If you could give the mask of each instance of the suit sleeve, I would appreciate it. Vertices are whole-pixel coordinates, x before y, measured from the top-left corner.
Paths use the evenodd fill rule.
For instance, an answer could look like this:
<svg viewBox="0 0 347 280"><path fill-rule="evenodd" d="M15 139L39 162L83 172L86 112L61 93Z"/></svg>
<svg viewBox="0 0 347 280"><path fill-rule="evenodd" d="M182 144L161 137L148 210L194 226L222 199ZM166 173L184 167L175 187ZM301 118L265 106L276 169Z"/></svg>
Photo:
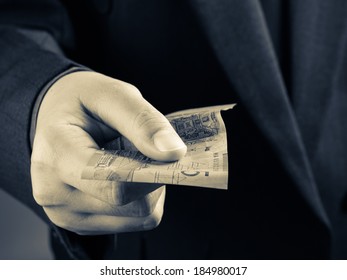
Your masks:
<svg viewBox="0 0 347 280"><path fill-rule="evenodd" d="M0 0L0 125L1 129L0 136L0 187L32 210L51 227L70 258L96 258L88 247L88 243L100 244L102 248L106 248L110 238L104 237L80 237L54 226L49 220L42 209L33 199L30 174L30 158L31 154L30 141L30 130L33 110L38 97L47 84L61 74L72 68L82 66L63 55L63 50L73 48L73 32L66 11L59 1L47 0ZM104 252L99 252L98 259L102 256Z"/></svg>

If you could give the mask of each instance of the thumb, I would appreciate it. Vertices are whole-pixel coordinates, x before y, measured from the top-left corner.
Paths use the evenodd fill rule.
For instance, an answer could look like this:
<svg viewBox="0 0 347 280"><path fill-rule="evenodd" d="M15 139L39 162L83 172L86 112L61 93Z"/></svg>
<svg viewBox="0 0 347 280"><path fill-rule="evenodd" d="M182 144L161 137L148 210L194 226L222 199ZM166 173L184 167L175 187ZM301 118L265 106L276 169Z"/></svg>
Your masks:
<svg viewBox="0 0 347 280"><path fill-rule="evenodd" d="M144 99L138 90L133 86L127 83L99 74L96 78L105 80L102 90L98 90L97 96L93 95L82 100L83 105L97 118L112 128L116 130L131 141L137 149L147 156L153 159L163 161L172 161L177 160L184 156L187 150L186 146L171 125L165 116L163 115L148 102Z"/></svg>

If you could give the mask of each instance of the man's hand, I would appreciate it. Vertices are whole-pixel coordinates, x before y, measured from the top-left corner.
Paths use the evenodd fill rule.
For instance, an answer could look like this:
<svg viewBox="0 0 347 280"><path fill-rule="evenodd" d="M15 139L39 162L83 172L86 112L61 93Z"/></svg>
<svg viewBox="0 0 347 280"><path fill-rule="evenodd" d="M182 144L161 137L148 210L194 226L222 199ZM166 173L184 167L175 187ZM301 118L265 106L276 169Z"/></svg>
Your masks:
<svg viewBox="0 0 347 280"><path fill-rule="evenodd" d="M53 223L61 227L79 234L102 234L146 230L156 227L159 223L163 214L163 209L165 194L165 186L150 184L121 183L110 181L90 181L81 179L82 171L89 159L100 146L121 134L128 138L142 153L151 158L164 161L177 160L186 153L186 147L165 117L144 99L135 87L124 82L93 72L76 72L67 75L57 81L48 91L42 103L39 111L31 161L31 172L34 198L44 209L46 213Z"/></svg>

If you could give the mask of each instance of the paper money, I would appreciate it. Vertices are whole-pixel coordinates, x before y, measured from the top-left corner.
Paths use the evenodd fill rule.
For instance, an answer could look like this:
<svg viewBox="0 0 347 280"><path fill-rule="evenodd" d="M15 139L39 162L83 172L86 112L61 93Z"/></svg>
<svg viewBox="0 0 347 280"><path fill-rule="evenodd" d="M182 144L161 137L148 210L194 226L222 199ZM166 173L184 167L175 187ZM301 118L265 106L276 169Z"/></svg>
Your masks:
<svg viewBox="0 0 347 280"><path fill-rule="evenodd" d="M102 150L96 152L91 158L83 172L82 179L101 180L112 180L124 182L139 182L180 185L206 187L220 189L227 189L228 183L228 159L226 129L221 116L221 111L233 108L235 104L227 104L229 105L214 106L181 111L167 115L166 117L187 146L187 153L182 159L172 162L164 162L153 160L145 156L141 153L124 137L120 137L109 144Z"/></svg>

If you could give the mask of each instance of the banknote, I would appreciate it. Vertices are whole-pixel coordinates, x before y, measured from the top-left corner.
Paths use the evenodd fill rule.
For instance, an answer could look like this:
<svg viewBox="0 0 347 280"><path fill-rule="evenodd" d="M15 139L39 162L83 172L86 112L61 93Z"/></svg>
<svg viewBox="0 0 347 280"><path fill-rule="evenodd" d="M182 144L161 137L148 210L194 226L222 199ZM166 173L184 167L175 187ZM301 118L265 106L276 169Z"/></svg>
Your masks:
<svg viewBox="0 0 347 280"><path fill-rule="evenodd" d="M221 189L227 189L228 183L228 157L226 129L221 115L221 111L233 108L235 104L224 105L190 109L169 114L166 117L187 146L187 153L182 159L172 162L163 162L154 160L147 157L137 150L131 142L124 137L119 137L94 154L83 171L82 175L82 179L98 180L112 180L124 182L141 182L203 187Z"/></svg>

